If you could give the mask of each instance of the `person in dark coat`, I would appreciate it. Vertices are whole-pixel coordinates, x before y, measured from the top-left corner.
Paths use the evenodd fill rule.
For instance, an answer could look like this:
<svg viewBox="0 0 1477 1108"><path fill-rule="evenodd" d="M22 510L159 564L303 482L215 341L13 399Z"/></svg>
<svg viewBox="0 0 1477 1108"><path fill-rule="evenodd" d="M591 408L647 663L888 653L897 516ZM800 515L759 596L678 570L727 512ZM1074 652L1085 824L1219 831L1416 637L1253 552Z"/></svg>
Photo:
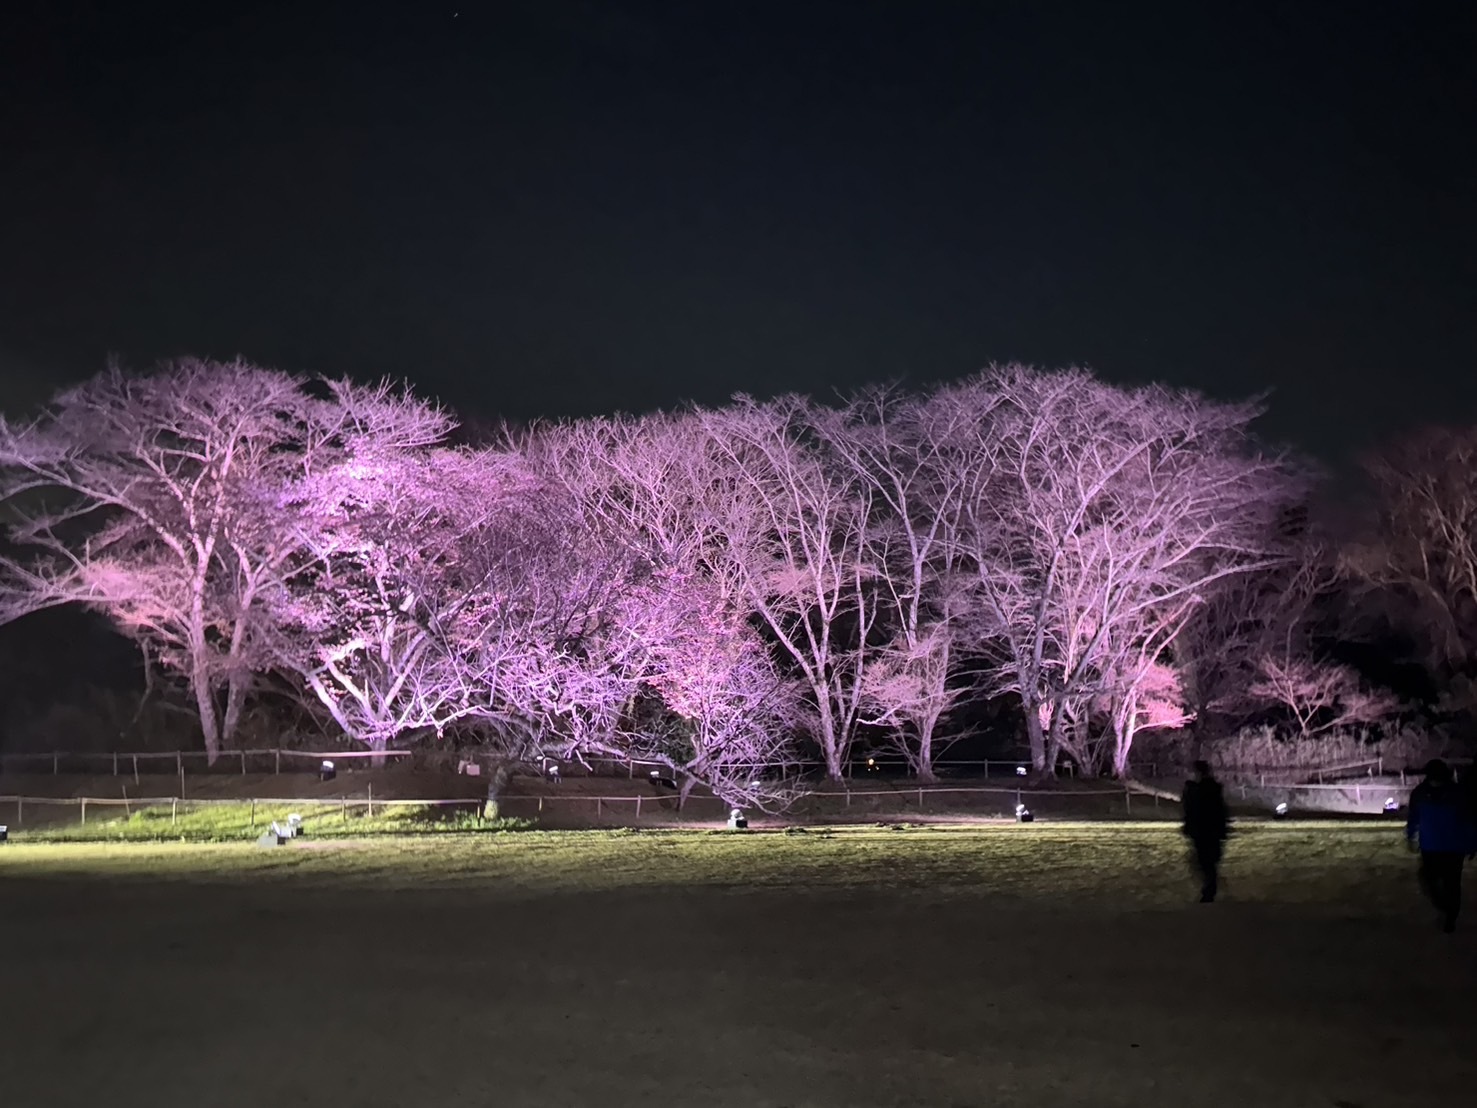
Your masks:
<svg viewBox="0 0 1477 1108"><path fill-rule="evenodd" d="M1195 763L1193 779L1186 783L1182 796L1183 822L1182 831L1193 847L1196 868L1202 880L1200 903L1213 903L1218 891L1218 870L1225 841L1229 834L1229 815L1221 785L1214 777L1208 763L1202 760Z"/></svg>
<svg viewBox="0 0 1477 1108"><path fill-rule="evenodd" d="M1470 797L1458 785L1448 764L1438 759L1426 764L1423 782L1413 790L1409 801L1406 834L1408 843L1420 852L1419 879L1421 888L1438 912L1443 930L1454 932L1461 907L1461 879L1464 862L1477 852L1477 824L1474 820Z"/></svg>

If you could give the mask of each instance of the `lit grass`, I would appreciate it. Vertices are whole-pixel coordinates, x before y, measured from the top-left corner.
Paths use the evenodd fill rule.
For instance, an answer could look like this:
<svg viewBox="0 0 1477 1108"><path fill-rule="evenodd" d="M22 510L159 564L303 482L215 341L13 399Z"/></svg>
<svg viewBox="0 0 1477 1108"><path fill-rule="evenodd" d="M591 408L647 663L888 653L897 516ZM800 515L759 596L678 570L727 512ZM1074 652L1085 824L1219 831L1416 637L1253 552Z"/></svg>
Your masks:
<svg viewBox="0 0 1477 1108"><path fill-rule="evenodd" d="M517 820L483 818L479 810L441 805L382 804L371 814L365 804L347 805L329 802L292 801L278 804L235 802L205 804L186 802L176 806L152 805L128 813L110 807L102 817L91 813L87 822L31 831L11 829L18 842L152 842L221 843L249 841L266 832L273 821L284 825L292 813L302 816L306 835L316 839L393 835L461 833L515 830L527 825Z"/></svg>
<svg viewBox="0 0 1477 1108"><path fill-rule="evenodd" d="M1477 969L1468 934L1439 935L1421 906L1397 825L1271 824L1243 826L1228 848L1225 903L1198 906L1182 839L1169 826L1061 824L757 832L667 831L316 837L265 850L244 842L11 842L0 856L0 995L6 1003L6 1103L256 1107L266 1103L641 1107L673 1101L737 1108L878 1108L915 1105L1063 1108L1193 1103L1202 1108L1458 1103L1477 1078L1468 1040Z"/></svg>
<svg viewBox="0 0 1477 1108"><path fill-rule="evenodd" d="M1179 904L1189 881L1187 846L1171 825L1133 824L813 829L802 832L649 831L523 832L513 837L443 833L463 829L456 821L417 823L399 812L342 821L338 809L304 812L307 838L269 851L254 848L244 816L222 819L216 807L214 820L196 825L185 844L135 818L85 843L58 835L0 852L0 870L12 874L198 878L212 882L265 875L310 879L324 884L372 882L383 888L420 888L475 879L495 890L588 891L627 887L696 886L793 892L856 890L933 898L986 896L998 901L1085 900L1127 909ZM1367 908L1406 902L1408 890L1395 878L1410 867L1397 830L1388 825L1279 824L1245 825L1229 846L1225 875L1229 897L1243 901L1315 905L1355 899ZM406 827L444 832L401 838Z"/></svg>

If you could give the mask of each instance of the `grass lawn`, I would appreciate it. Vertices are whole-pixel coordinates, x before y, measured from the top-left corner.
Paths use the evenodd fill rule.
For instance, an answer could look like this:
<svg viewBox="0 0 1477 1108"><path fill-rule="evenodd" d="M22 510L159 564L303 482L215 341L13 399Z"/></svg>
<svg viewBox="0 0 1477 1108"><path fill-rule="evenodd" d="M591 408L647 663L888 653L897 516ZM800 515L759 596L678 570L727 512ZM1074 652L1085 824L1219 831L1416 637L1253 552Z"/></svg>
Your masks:
<svg viewBox="0 0 1477 1108"><path fill-rule="evenodd" d="M265 833L274 821L285 825L292 814L300 815L314 840L387 835L395 836L522 829L524 821L481 818L482 802L463 803L458 806L403 803L383 804L372 811L360 800L355 807L313 800L292 800L284 802L217 801L206 805L188 801L176 805L160 804L137 807L126 813L117 807L94 814L86 824L67 819L39 829L10 829L18 842L145 842L240 843Z"/></svg>
<svg viewBox="0 0 1477 1108"><path fill-rule="evenodd" d="M697 832L479 834L357 841L312 839L268 851L241 844L9 844L0 848L0 1103L21 1105L282 1106L871 1106L1362 1106L1461 1103L1477 1085L1477 917L1455 936L1440 935L1415 894L1412 863L1392 826L1246 826L1229 848L1224 902L1198 906L1174 829L1155 825L1039 825L961 829L856 829L743 835Z"/></svg>

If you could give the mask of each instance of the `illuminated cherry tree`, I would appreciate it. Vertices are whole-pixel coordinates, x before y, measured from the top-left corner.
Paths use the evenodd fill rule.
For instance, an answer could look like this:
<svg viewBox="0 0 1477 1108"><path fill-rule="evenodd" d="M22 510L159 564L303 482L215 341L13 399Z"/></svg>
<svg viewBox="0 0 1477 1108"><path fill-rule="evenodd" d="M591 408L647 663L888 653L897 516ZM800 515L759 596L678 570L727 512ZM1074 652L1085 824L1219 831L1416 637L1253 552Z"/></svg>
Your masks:
<svg viewBox="0 0 1477 1108"><path fill-rule="evenodd" d="M801 686L781 673L770 650L750 624L755 615L739 568L711 506L723 485L712 439L695 416L592 420L542 429L522 442L534 465L556 477L581 505L590 532L617 535L641 547L654 572L629 595L617 621L626 642L642 645L625 656L623 669L662 706L627 728L621 739L631 755L667 765L683 780L684 794L698 783L736 804L770 806L788 797L784 768L796 760L794 733L812 726L811 714L801 705Z"/></svg>
<svg viewBox="0 0 1477 1108"><path fill-rule="evenodd" d="M325 381L316 395L303 379L246 364L185 359L146 376L130 376L115 368L57 397L37 420L18 426L0 420L0 493L12 509L11 540L23 553L7 562L7 615L61 603L81 602L97 608L186 682L197 710L205 746L212 760L236 729L254 671L259 667L255 616L289 559L293 538L275 519L277 490L298 476L371 440L381 449L411 449L441 438L452 423L436 408L398 396L391 389Z"/></svg>
<svg viewBox="0 0 1477 1108"><path fill-rule="evenodd" d="M1296 487L1283 459L1258 455L1249 444L1246 428L1259 411L1254 405L1230 405L1156 388L1127 391L1108 387L1082 372L1039 373L1009 366L957 387L990 417L980 423L974 442L980 477L966 497L962 544L976 571L980 635L999 644L994 687L1020 696L1034 765L1048 773L1064 752L1085 768L1094 764L1089 727L1093 700L1126 687L1117 659L1140 658L1129 673L1142 671L1171 645L1206 589L1222 579L1265 569L1285 556L1278 550L1271 520Z"/></svg>
<svg viewBox="0 0 1477 1108"><path fill-rule="evenodd" d="M875 605L882 641L871 650L862 682L865 723L885 727L915 774L932 781L939 723L966 690L958 681L960 617L970 598L958 540L965 493L979 478L971 468L978 459L965 445L986 413L949 392L915 398L888 388L864 392L836 411L816 411L815 429L835 465L869 491L873 514L863 533L865 564L876 567Z"/></svg>
<svg viewBox="0 0 1477 1108"><path fill-rule="evenodd" d="M1338 730L1381 722L1394 714L1399 708L1398 699L1391 694L1368 687L1351 667L1305 655L1293 656L1270 654L1259 659L1255 678L1247 688L1248 696L1283 710L1295 726L1297 738L1308 738Z"/></svg>

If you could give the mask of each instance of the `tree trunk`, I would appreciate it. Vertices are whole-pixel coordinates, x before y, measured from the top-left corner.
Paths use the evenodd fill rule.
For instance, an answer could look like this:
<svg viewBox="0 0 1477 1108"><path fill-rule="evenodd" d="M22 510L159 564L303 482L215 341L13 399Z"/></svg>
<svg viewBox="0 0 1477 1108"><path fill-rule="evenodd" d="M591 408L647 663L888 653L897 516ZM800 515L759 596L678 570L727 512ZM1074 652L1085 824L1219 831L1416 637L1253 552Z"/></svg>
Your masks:
<svg viewBox="0 0 1477 1108"><path fill-rule="evenodd" d="M250 679L249 675L233 674L228 683L227 698L221 733L222 744L230 744L234 742L244 707L245 698Z"/></svg>
<svg viewBox="0 0 1477 1108"><path fill-rule="evenodd" d="M823 686L812 686L813 692L817 699L820 743L825 761L827 775L830 780L839 781L843 778L842 752L836 730L836 723L828 689Z"/></svg>
<svg viewBox="0 0 1477 1108"><path fill-rule="evenodd" d="M1113 760L1113 772L1118 779L1127 779L1129 757L1136 731L1135 720L1137 713L1136 697L1131 694L1113 714L1114 734L1115 744Z"/></svg>
<svg viewBox="0 0 1477 1108"><path fill-rule="evenodd" d="M1030 755L1034 771L1039 775L1045 775L1047 771L1047 748L1037 704L1027 702L1023 697L1023 703L1028 739Z"/></svg>
<svg viewBox="0 0 1477 1108"><path fill-rule="evenodd" d="M916 775L920 781L932 783L937 781L934 765L933 738L938 719L938 713L930 713L926 718L919 722L918 729L917 754L915 764Z"/></svg>
<svg viewBox="0 0 1477 1108"><path fill-rule="evenodd" d="M220 731L210 674L209 657L205 636L204 597L205 578L203 569L198 569L192 582L188 646L189 678L199 713L208 764L214 765L220 754Z"/></svg>
<svg viewBox="0 0 1477 1108"><path fill-rule="evenodd" d="M191 666L190 683L195 697L208 764L214 765L218 759L220 751L220 735L213 695L208 676L202 664Z"/></svg>

